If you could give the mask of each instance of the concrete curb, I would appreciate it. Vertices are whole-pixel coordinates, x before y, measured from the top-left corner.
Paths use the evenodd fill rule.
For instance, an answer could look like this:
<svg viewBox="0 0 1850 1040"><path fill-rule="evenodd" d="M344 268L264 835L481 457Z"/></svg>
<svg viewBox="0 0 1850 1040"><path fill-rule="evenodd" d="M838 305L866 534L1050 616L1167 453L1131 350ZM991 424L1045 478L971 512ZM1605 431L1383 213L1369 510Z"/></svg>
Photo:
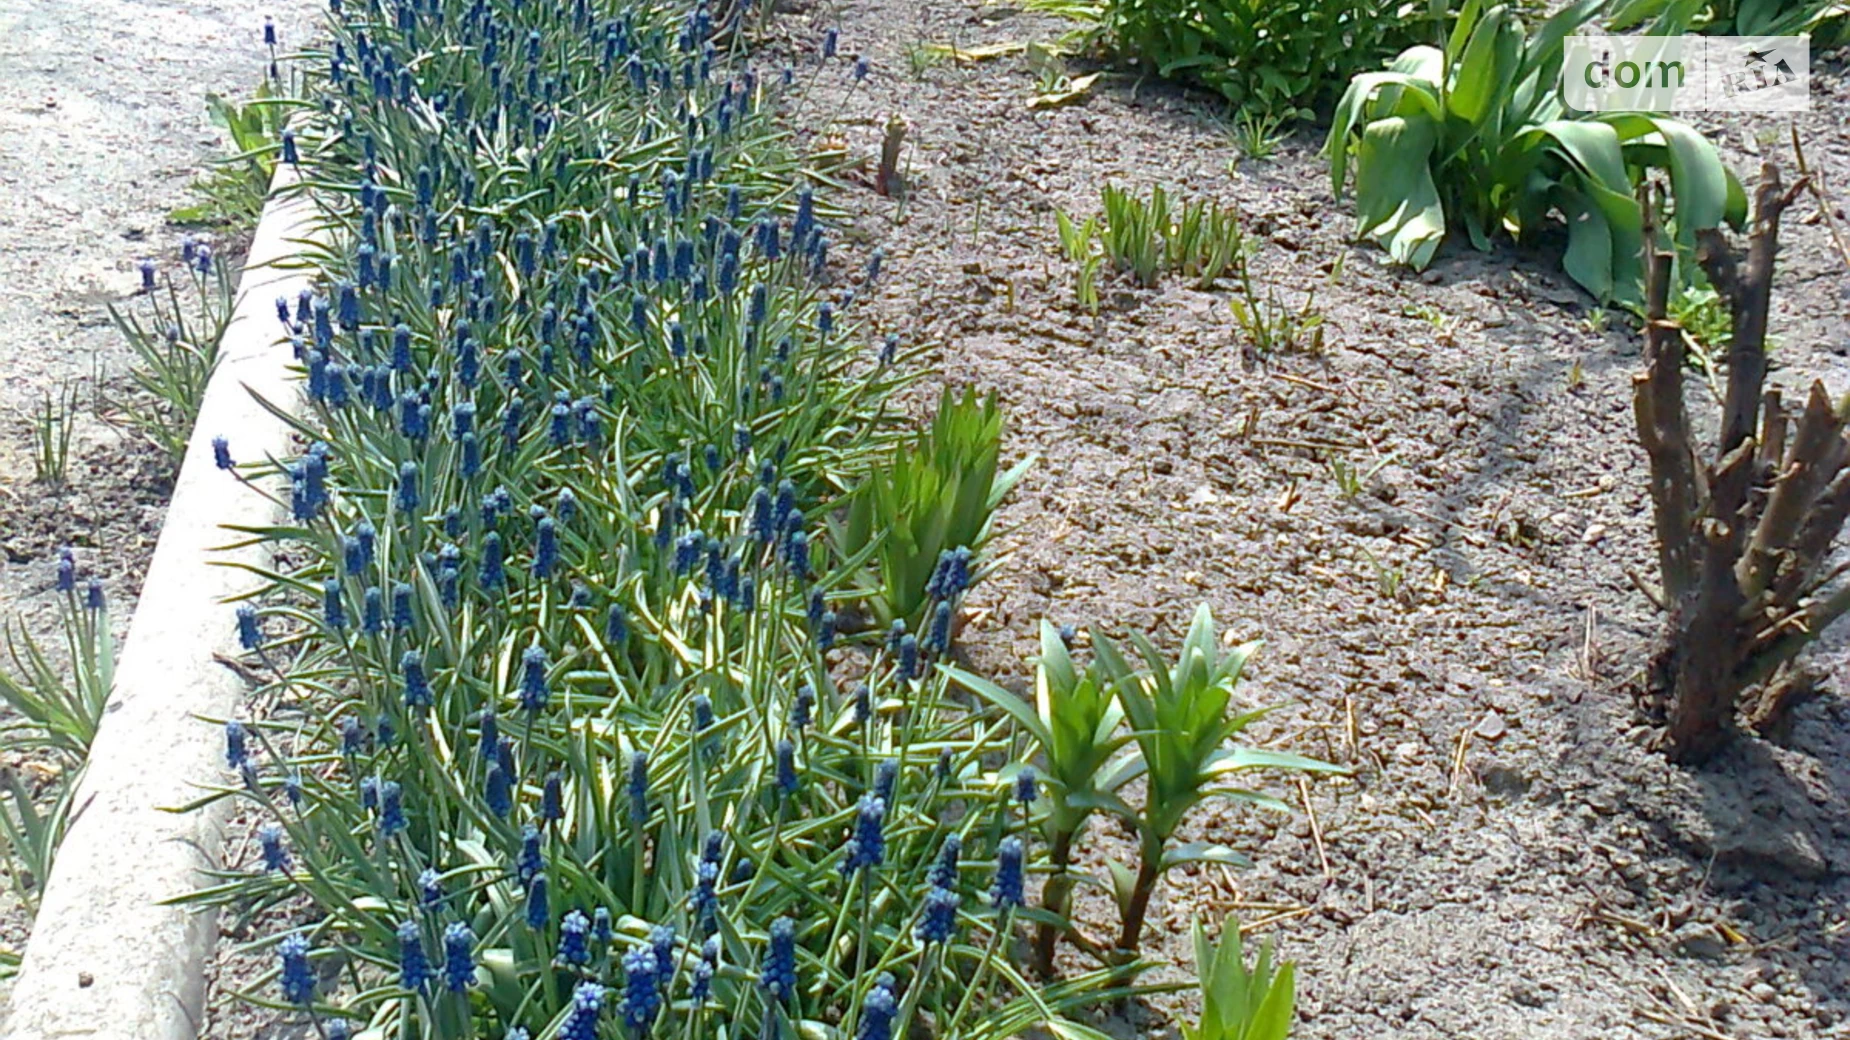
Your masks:
<svg viewBox="0 0 1850 1040"><path fill-rule="evenodd" d="M288 375L289 352L278 345L274 300L310 287L310 272L273 266L297 256L317 214L307 197L281 198L295 171L279 165L273 193L258 226L239 285L239 297L186 454L117 668L115 683L73 803L75 816L45 887L1 1036L14 1040L191 1040L199 1033L205 993L204 971L217 939L215 914L160 903L191 890L219 860L229 808L223 801L211 811L182 814L165 811L199 797L201 785L227 781L222 734L199 718L235 716L247 687L213 655L237 653L233 612L224 600L253 590L257 579L228 563L269 564L264 546L216 551L233 539L221 525L261 525L276 522L276 505L215 468L211 439L224 435L236 460L253 461L290 454L290 429L253 399L254 392L281 406L295 402L296 384Z"/></svg>

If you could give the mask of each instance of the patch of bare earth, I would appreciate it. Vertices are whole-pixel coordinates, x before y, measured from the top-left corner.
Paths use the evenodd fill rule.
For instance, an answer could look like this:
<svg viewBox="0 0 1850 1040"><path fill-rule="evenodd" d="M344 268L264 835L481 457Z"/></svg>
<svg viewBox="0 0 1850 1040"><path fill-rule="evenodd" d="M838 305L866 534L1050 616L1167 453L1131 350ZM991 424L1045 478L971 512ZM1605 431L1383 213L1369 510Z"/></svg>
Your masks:
<svg viewBox="0 0 1850 1040"><path fill-rule="evenodd" d="M977 668L1023 685L1039 619L1151 632L1172 646L1201 601L1238 637L1265 639L1242 693L1254 703L1295 702L1265 736L1354 767L1352 780L1266 783L1297 808L1283 820L1225 808L1200 813L1182 838L1229 843L1259 861L1254 870L1173 873L1152 914L1151 950L1186 966L1188 921L1236 911L1298 960L1305 1039L1841 1036L1850 1008L1850 711L1841 697L1842 639L1813 655L1828 693L1805 707L1786 743L1747 742L1700 772L1667 769L1628 693L1660 618L1627 574L1651 578L1655 557L1629 387L1640 349L1616 314L1604 332L1590 301L1559 273L1558 243L1485 255L1451 247L1421 276L1390 267L1378 249L1350 244L1351 208L1333 200L1315 129L1288 140L1275 159L1226 168L1233 148L1211 122L1218 102L1149 81L1107 74L1083 104L1031 111L1037 78L1025 59L909 64L907 52L927 43L981 44L1051 38L1069 26L1007 9L903 0L807 6L780 23L789 54L812 54L825 26L839 25L843 52L867 56L873 74L853 87L844 62L821 74L798 121L865 161L845 199L853 239L885 249L887 272L874 305L883 327L932 346L944 381L999 389L1010 411L1010 451L1043 457L1004 510L1011 559L973 598L982 616L962 637ZM1091 215L1104 182L1168 188L1238 206L1263 245L1258 270L1293 303L1313 288L1332 325L1324 353L1246 357L1228 312L1228 290L1105 288L1098 317L1080 310L1054 228L1054 210ZM1790 221L1777 296L1777 383L1849 389L1846 263L1816 218ZM1850 106L1840 66L1823 66L1802 131L1809 158L1850 185ZM872 191L872 166L890 116L907 121L904 202ZM1758 123L1715 124L1730 160L1751 175ZM1087 850L1130 861L1135 844L1102 825ZM1102 895L1080 907L1087 929L1103 937L1115 917ZM1331 471L1338 460L1370 476L1360 494L1346 498ZM1114 1024L1129 1031L1154 1027L1184 999Z"/></svg>

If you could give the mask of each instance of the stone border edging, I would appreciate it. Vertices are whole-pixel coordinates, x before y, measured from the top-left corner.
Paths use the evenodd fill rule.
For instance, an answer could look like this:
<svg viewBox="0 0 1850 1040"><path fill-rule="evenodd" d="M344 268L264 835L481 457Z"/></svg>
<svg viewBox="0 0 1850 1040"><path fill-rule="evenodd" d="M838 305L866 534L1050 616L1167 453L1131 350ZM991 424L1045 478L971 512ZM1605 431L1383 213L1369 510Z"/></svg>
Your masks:
<svg viewBox="0 0 1850 1040"><path fill-rule="evenodd" d="M200 871L218 867L230 805L223 799L204 811L180 814L168 810L197 799L203 785L227 781L223 736L200 717L232 717L248 691L244 680L213 658L238 653L233 612L225 601L256 589L259 580L231 563L269 564L264 544L225 551L221 547L240 538L223 525L260 526L277 521L277 505L216 468L211 439L223 435L241 463L290 455L291 429L254 399L255 393L280 406L294 402L298 383L288 374L289 352L278 344L274 299L310 288L311 272L275 266L295 258L315 228L316 210L305 194L285 195L296 171L280 164L240 277L237 298L116 668L115 683L72 803L73 818L46 883L0 1036L10 1040L194 1040L202 1023L206 965L218 938L213 911L161 904L198 886Z"/></svg>

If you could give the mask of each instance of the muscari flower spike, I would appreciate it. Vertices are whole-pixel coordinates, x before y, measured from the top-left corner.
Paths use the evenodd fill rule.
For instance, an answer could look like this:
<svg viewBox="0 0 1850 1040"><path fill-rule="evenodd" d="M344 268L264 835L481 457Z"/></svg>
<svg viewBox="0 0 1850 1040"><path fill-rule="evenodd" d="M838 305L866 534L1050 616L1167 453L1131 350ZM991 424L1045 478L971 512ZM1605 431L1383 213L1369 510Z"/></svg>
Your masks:
<svg viewBox="0 0 1850 1040"><path fill-rule="evenodd" d="M541 845L541 834L538 828L530 823L523 828L521 849L516 859L516 876L522 886L528 885L534 878L542 873L545 865Z"/></svg>
<svg viewBox="0 0 1850 1040"><path fill-rule="evenodd" d="M898 1008L897 997L884 976L868 993L863 1002L857 1036L858 1040L892 1040L892 1029Z"/></svg>
<svg viewBox="0 0 1850 1040"><path fill-rule="evenodd" d="M247 651L256 651L262 647L263 639L258 613L253 605L243 604L238 607L236 612L238 636L241 648Z"/></svg>
<svg viewBox="0 0 1850 1040"><path fill-rule="evenodd" d="M567 965L587 965L590 960L589 937L591 923L582 910L574 909L565 916L561 923L557 962Z"/></svg>
<svg viewBox="0 0 1850 1040"><path fill-rule="evenodd" d="M648 796L648 757L645 752L637 751L631 755L628 773L628 789L630 801L630 820L639 827L646 825L650 815L650 808Z"/></svg>
<svg viewBox="0 0 1850 1040"><path fill-rule="evenodd" d="M537 713L545 708L549 700L549 693L546 674L549 664L548 655L542 647L534 645L528 647L522 654L522 676L519 694L519 701L522 708L531 713Z"/></svg>
<svg viewBox="0 0 1850 1040"><path fill-rule="evenodd" d="M400 947L400 984L403 989L415 992L422 991L434 975L427 955L423 946L420 928L415 920L406 920L399 925L396 933Z"/></svg>
<svg viewBox="0 0 1850 1040"><path fill-rule="evenodd" d="M403 809L402 787L398 782L388 780L379 784L379 829L381 834L388 837L406 830L408 825Z"/></svg>
<svg viewBox="0 0 1850 1040"><path fill-rule="evenodd" d="M624 985L622 1012L624 1022L640 1036L646 1034L660 1006L659 978L662 967L655 952L650 949L634 949L623 955Z"/></svg>
<svg viewBox="0 0 1850 1040"><path fill-rule="evenodd" d="M474 983L475 968L473 953L476 938L469 926L459 921L451 923L446 929L444 936L445 961L443 975L445 987L450 993L463 993Z"/></svg>
<svg viewBox="0 0 1850 1040"><path fill-rule="evenodd" d="M529 881L526 888L525 920L529 928L539 931L545 929L551 921L547 881L545 873L537 873Z"/></svg>
<svg viewBox="0 0 1850 1040"><path fill-rule="evenodd" d="M425 909L434 912L441 910L445 900L445 894L442 887L440 874L433 868L427 868L420 873L417 880L421 903Z"/></svg>
<svg viewBox="0 0 1850 1040"><path fill-rule="evenodd" d="M551 517L541 517L536 526L536 538L532 570L534 576L541 579L550 577L558 562L558 546L556 526Z"/></svg>
<svg viewBox="0 0 1850 1040"><path fill-rule="evenodd" d="M858 870L878 868L885 860L885 840L883 826L887 808L885 801L870 793L863 796L859 802L852 836L844 847L846 854L840 867L844 875L850 875Z"/></svg>
<svg viewBox="0 0 1850 1040"><path fill-rule="evenodd" d="M939 853L928 874L928 882L931 886L939 888L955 888L958 875L958 868L962 847L962 839L958 834L952 833L946 836Z"/></svg>
<svg viewBox="0 0 1850 1040"><path fill-rule="evenodd" d="M286 872L290 864L290 857L284 842L284 830L279 824L267 823L259 827L258 834L262 858L266 872L277 873Z"/></svg>
<svg viewBox="0 0 1850 1040"><path fill-rule="evenodd" d="M800 784L796 763L795 744L788 738L781 738L776 744L776 783L779 789L787 795L793 795L798 791Z"/></svg>
<svg viewBox="0 0 1850 1040"><path fill-rule="evenodd" d="M790 917L779 917L772 924L769 931L769 942L760 971L760 983L776 1002L780 1002L795 997L797 984L795 941L795 923Z"/></svg>
<svg viewBox="0 0 1850 1040"><path fill-rule="evenodd" d="M990 894L991 903L998 911L1021 907L1025 900L1024 892L1025 878L1024 862L1025 852L1020 837L1010 836L1002 841L998 848L997 868Z"/></svg>
<svg viewBox="0 0 1850 1040"><path fill-rule="evenodd" d="M419 650L407 649L401 657L401 669L404 686L404 703L408 709L418 710L433 706L434 700L425 671L423 655Z"/></svg>
<svg viewBox="0 0 1850 1040"><path fill-rule="evenodd" d="M285 1000L291 1004L307 1009L313 1003L316 986L316 978L309 962L309 944L307 938L299 934L291 934L283 939L277 947L281 964L279 982Z"/></svg>
<svg viewBox="0 0 1850 1040"><path fill-rule="evenodd" d="M805 684L799 688L793 701L790 713L789 722L792 729L800 732L810 725L816 695L812 686Z"/></svg>
<svg viewBox="0 0 1850 1040"><path fill-rule="evenodd" d="M357 716L348 715L344 718L341 725L341 753L345 756L356 756L365 750L366 734L362 723Z"/></svg>
<svg viewBox="0 0 1850 1040"><path fill-rule="evenodd" d="M229 720L223 725L226 744L226 759L228 767L235 770L243 767L250 759L247 743L247 731L243 724L236 720Z"/></svg>
<svg viewBox="0 0 1850 1040"><path fill-rule="evenodd" d="M554 770L546 775L543 783L540 819L544 822L556 822L564 819L563 777L560 771Z"/></svg>
<svg viewBox="0 0 1850 1040"><path fill-rule="evenodd" d="M696 864L696 884L689 896L689 908L703 933L712 933L717 927L718 899L716 889L719 871L718 864L704 860Z"/></svg>
<svg viewBox="0 0 1850 1040"><path fill-rule="evenodd" d="M572 1006L558 1032L558 1040L597 1040L597 1024L603 1008L606 988L596 982L585 981L577 984L573 994Z"/></svg>
<svg viewBox="0 0 1850 1040"><path fill-rule="evenodd" d="M924 943L944 943L949 941L955 929L956 916L960 901L958 894L953 888L932 887L927 892L921 917L915 929L915 938Z"/></svg>
<svg viewBox="0 0 1850 1040"><path fill-rule="evenodd" d="M492 761L485 772L485 801L491 812L498 818L506 819L512 810L513 797L511 777L498 761Z"/></svg>

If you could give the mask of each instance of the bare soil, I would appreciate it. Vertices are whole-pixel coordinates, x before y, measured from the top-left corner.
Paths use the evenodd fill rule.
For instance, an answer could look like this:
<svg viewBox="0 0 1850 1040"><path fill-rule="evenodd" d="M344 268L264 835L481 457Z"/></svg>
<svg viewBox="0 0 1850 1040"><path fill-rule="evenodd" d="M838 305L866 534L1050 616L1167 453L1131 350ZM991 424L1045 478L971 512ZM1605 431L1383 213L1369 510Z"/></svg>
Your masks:
<svg viewBox="0 0 1850 1040"><path fill-rule="evenodd" d="M854 87L840 65L821 75L798 122L863 162L845 199L854 239L884 248L889 272L874 307L884 326L932 346L944 381L999 389L1011 415L1010 450L1042 458L1003 511L1012 557L972 598L980 613L962 640L977 667L1025 688L1039 619L1149 632L1173 646L1201 601L1239 638L1264 638L1243 693L1255 703L1295 702L1270 739L1353 766L1353 779L1266 783L1298 808L1283 820L1225 808L1200 812L1182 838L1228 843L1258 860L1257 870L1175 873L1159 893L1147 946L1186 967L1188 922L1234 912L1299 962L1304 1040L1850 1036L1850 725L1842 634L1810 657L1824 688L1781 744L1749 739L1702 771L1667 768L1631 692L1661 617L1627 573L1654 580L1645 462L1634 438L1630 389L1640 350L1621 314L1602 315L1559 271L1559 242L1482 254L1452 246L1422 275L1391 267L1377 248L1349 243L1352 209L1334 201L1315 128L1287 140L1274 159L1236 165L1217 100L1109 72L1081 104L1032 110L1039 76L1022 54L978 63L916 59L921 45L1051 41L1071 25L1006 8L900 0L855 0L798 9L780 25L789 54L812 55L825 27L840 26L842 52L868 57L873 74ZM1106 284L1097 318L1078 308L1053 213L1094 214L1107 181L1236 203L1263 244L1258 269L1293 304L1311 290L1332 326L1324 352L1252 357L1230 320L1227 291ZM1776 303L1777 383L1850 388L1850 272L1809 201L1789 218ZM1840 62L1817 62L1813 112L1797 121L1811 163L1850 184L1850 102ZM1783 122L1705 122L1749 180L1764 131L1790 174ZM881 137L890 116L908 123L904 201L871 190ZM1126 837L1101 826L1086 844L1090 863L1135 857ZM1184 998L1111 1023L1128 1034L1163 1029ZM1087 928L1103 938L1116 915L1100 895L1080 907ZM1361 494L1346 498L1332 473L1337 460L1369 475Z"/></svg>

